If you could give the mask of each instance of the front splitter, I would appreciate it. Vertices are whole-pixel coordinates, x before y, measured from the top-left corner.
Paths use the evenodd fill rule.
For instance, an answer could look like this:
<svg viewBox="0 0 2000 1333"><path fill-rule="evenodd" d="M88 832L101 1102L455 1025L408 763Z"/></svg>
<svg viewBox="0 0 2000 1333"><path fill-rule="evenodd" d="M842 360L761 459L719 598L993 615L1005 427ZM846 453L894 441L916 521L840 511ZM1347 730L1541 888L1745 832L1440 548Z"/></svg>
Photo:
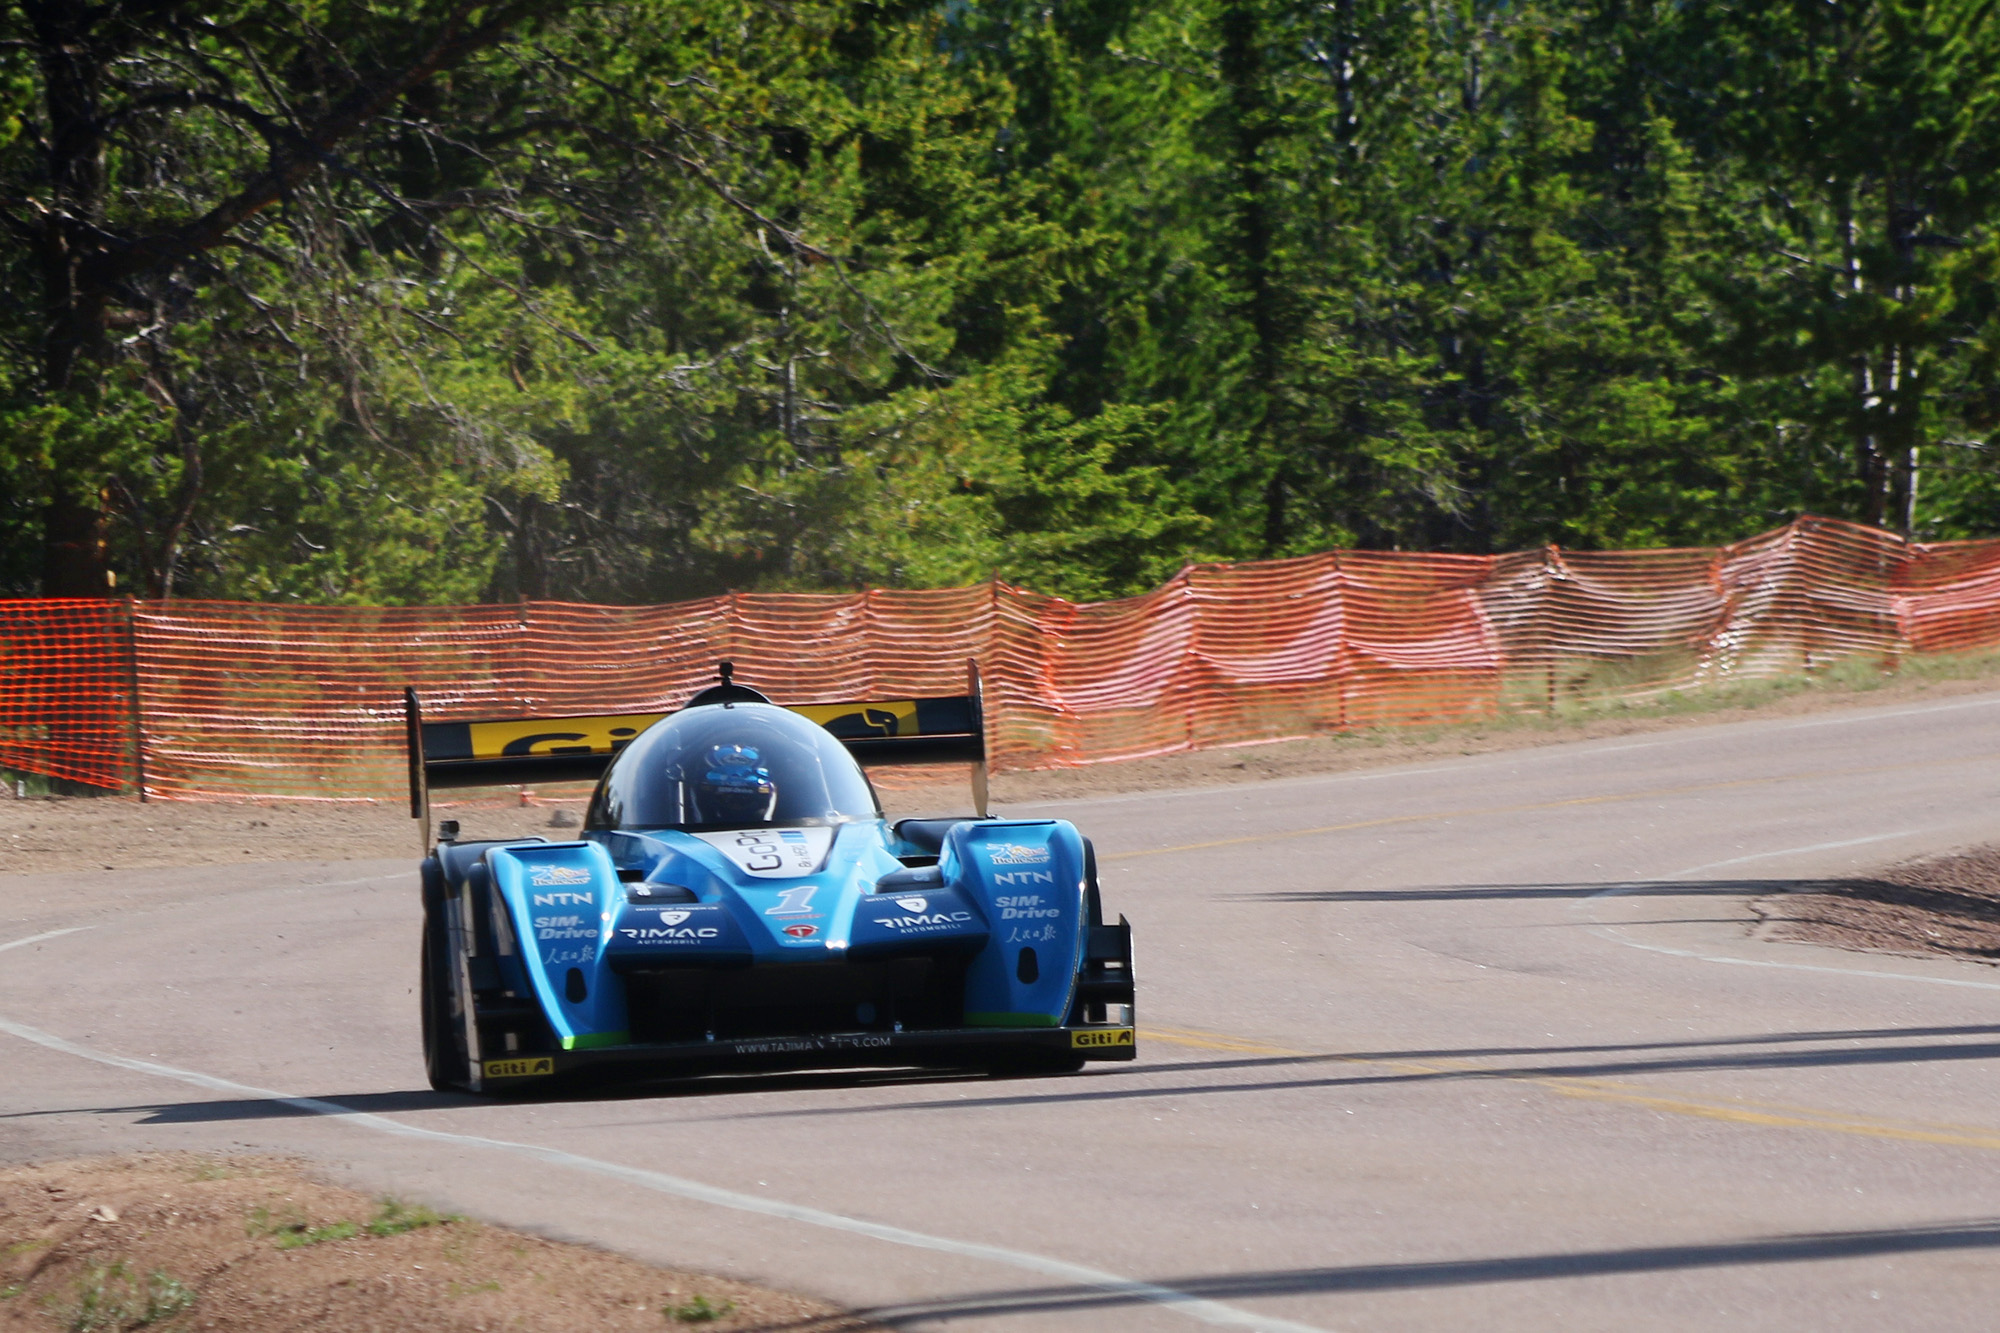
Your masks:
<svg viewBox="0 0 2000 1333"><path fill-rule="evenodd" d="M1094 1061L1130 1061L1136 1059L1136 1034L1131 1026L1068 1026L1051 1028L973 1028L909 1032L860 1032L721 1039L688 1043L626 1045L542 1054L510 1056L483 1062L475 1090L503 1090L586 1070L621 1067L668 1076L688 1076L706 1073L862 1067L957 1067L1004 1064L1012 1060L1053 1063L1066 1058Z"/></svg>

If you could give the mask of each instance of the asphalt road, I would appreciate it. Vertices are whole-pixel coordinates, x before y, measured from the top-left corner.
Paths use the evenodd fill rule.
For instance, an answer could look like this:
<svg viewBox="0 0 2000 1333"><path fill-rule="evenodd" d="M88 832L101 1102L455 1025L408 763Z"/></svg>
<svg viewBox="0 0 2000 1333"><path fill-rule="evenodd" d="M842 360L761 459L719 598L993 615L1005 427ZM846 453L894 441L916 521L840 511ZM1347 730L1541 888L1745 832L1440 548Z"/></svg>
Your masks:
<svg viewBox="0 0 2000 1333"><path fill-rule="evenodd" d="M1756 941L1748 901L1776 884L1995 837L2000 827L2000 694L1934 704L1725 725L1218 791L1097 800L1035 810L1070 817L1098 842L1108 904L1137 925L1141 1061L1041 1080L823 1075L713 1081L580 1099L485 1103L422 1092L415 997L418 902L409 860L275 865L0 878L0 1157L158 1148L279 1150L315 1160L338 1179L664 1262L729 1273L877 1310L910 1329L1670 1329L1992 1329L2000 1290L2000 971Z"/></svg>

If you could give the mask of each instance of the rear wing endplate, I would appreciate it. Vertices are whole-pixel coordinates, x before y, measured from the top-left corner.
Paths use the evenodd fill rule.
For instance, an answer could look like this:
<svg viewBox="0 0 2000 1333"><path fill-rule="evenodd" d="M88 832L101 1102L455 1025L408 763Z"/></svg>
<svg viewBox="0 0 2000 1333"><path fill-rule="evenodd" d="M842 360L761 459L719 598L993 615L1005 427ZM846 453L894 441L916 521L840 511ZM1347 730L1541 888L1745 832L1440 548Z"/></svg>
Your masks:
<svg viewBox="0 0 2000 1333"><path fill-rule="evenodd" d="M424 821L424 844L429 850L429 792L435 789L596 780L622 747L668 712L438 722L426 721L415 688L403 691L412 817ZM983 817L988 801L982 688L977 663L968 661L968 693L951 697L783 705L826 728L863 765L971 764L974 805ZM717 691L739 691L748 700L762 697L731 682L731 664L724 662Z"/></svg>

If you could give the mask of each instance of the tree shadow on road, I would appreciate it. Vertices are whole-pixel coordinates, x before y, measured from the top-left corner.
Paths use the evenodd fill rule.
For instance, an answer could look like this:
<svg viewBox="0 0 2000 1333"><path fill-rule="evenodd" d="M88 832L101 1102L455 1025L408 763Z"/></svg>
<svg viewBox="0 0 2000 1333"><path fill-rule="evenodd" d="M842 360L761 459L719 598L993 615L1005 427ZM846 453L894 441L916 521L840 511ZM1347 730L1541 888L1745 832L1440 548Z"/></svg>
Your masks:
<svg viewBox="0 0 2000 1333"><path fill-rule="evenodd" d="M1211 1275L1165 1276L1123 1289L1078 1284L999 1290L938 1301L857 1312L893 1327L924 1321L1106 1309L1160 1301L1159 1288L1206 1300L1237 1301L1273 1297L1415 1290L1486 1284L1630 1275L1707 1268L1846 1260L1915 1253L2000 1248L2000 1221L1984 1219L1896 1228L1759 1237L1725 1241L1466 1259L1354 1265Z"/></svg>
<svg viewBox="0 0 2000 1333"><path fill-rule="evenodd" d="M1623 897L1756 897L1789 892L1826 892L1853 881L1824 879L1729 879L1718 880L1446 885L1374 889L1337 889L1260 892L1222 896L1227 901L1282 903L1354 903L1579 900L1608 895Z"/></svg>

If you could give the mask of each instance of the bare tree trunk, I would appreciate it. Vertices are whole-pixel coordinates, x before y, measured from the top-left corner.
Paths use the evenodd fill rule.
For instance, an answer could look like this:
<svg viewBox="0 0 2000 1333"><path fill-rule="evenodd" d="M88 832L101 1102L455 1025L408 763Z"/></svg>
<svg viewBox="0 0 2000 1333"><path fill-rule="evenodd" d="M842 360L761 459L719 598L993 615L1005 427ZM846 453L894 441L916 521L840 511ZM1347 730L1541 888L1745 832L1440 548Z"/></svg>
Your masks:
<svg viewBox="0 0 2000 1333"><path fill-rule="evenodd" d="M1282 330L1272 264L1274 242L1268 168L1263 155L1272 138L1263 27L1255 0L1233 0L1221 9L1218 72L1226 89L1231 144L1236 278L1244 292L1251 340L1248 447L1264 477L1260 545L1262 555L1275 556L1284 546L1289 532L1290 469L1274 436L1273 408L1278 392Z"/></svg>
<svg viewBox="0 0 2000 1333"><path fill-rule="evenodd" d="M1891 510L1905 539L1915 536L1921 389L1914 347L1901 342L1892 349L1893 376L1887 392L1893 427L1889 444L1892 498ZM1913 300L1916 283L1916 233L1920 228L1922 209L1902 204L1904 196L1893 177L1884 186L1885 228L1897 266L1892 288L1893 299L1905 307Z"/></svg>
<svg viewBox="0 0 2000 1333"><path fill-rule="evenodd" d="M41 222L37 239L45 329L41 387L50 394L74 395L87 411L97 397L108 341L108 301L85 272L102 212L103 144L98 126L104 61L93 40L94 11L58 1L22 5L34 33L48 125L48 167L53 207ZM108 596L111 576L105 558L103 499L94 487L83 493L65 488L59 477L44 507L43 592L49 596Z"/></svg>
<svg viewBox="0 0 2000 1333"><path fill-rule="evenodd" d="M1881 403L1875 366L1865 350L1854 356L1854 391L1857 407L1856 467L1863 492L1860 518L1863 523L1880 527L1886 512L1887 463L1877 433L1877 419ZM1857 228L1851 187L1843 184L1841 197L1843 261L1848 291L1859 296L1864 285L1859 262Z"/></svg>

